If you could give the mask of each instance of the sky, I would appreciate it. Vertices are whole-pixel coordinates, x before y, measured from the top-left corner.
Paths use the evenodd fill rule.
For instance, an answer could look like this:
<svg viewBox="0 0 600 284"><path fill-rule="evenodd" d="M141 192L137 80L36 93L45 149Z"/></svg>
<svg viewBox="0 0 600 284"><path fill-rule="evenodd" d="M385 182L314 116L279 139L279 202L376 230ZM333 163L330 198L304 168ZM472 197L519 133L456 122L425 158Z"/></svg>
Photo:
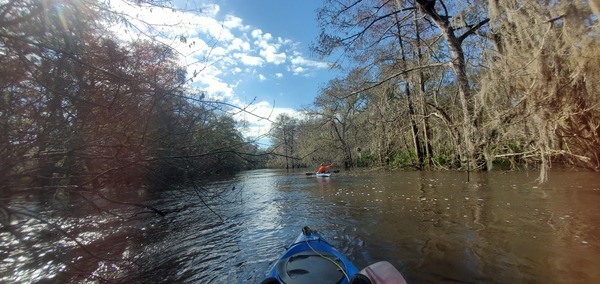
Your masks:
<svg viewBox="0 0 600 284"><path fill-rule="evenodd" d="M188 1L176 0L174 3L178 9L147 8L122 2L119 6L139 30L129 31L122 27L113 27L124 38L136 39L144 34L160 32L159 40L174 47L180 54L182 64L186 66L190 76L197 72L197 76L193 77L191 86L206 93L208 98L221 100L249 110L261 117L269 117L273 121L279 113L287 113L295 117L299 116L295 111L314 102L315 97L319 94L319 89L336 76L329 63L312 55L309 46L317 40L319 29L316 17L316 11L322 4L322 0L290 1L264 0L192 0ZM236 118L247 120L249 127L242 132L249 137L262 135L270 129L270 121L245 114ZM149 30L140 20L152 24L155 30ZM267 138L259 141L268 144Z"/></svg>

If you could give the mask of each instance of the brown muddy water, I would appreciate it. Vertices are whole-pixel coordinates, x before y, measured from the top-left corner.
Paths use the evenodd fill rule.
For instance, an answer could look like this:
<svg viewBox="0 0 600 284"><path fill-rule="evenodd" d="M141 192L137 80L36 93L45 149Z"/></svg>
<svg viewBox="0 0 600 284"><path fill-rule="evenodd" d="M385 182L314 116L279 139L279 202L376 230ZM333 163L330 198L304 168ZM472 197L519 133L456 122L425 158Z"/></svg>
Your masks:
<svg viewBox="0 0 600 284"><path fill-rule="evenodd" d="M401 271L409 283L600 283L600 175L596 173L553 170L546 184L536 183L537 172L496 172L471 175L468 182L466 173L450 172L342 172L329 178L317 178L301 172L288 173L277 170L257 170L242 173L231 179L205 183L201 191L189 189L151 194L142 190L126 190L127 194L103 193L110 201L93 192L77 194L59 191L45 197L23 197L5 201L4 224L0 233L0 282L35 283L73 282L194 283L259 283L278 257L306 225L316 229L359 268L381 260L389 261ZM148 204L161 211L162 215L130 203Z"/></svg>

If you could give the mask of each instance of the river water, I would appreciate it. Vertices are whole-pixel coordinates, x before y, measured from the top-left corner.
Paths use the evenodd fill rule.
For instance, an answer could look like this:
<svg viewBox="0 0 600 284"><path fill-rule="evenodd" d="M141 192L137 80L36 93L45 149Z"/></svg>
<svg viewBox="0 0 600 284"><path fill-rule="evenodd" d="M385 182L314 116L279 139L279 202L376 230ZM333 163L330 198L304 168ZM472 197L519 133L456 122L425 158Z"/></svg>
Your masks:
<svg viewBox="0 0 600 284"><path fill-rule="evenodd" d="M288 172L279 170L255 170L241 173L231 179L204 183L200 190L189 189L151 194L141 191L119 198L119 203L87 195L88 205L78 202L56 203L56 196L49 202L20 201L11 203L12 208L44 214L48 223L20 220L21 229L27 228L20 245L3 229L0 282L89 282L90 276L98 280L115 279L119 282L158 283L184 282L191 283L259 283L275 261L306 225L318 231L360 268L381 260L390 262L401 271L409 283L600 283L600 176L596 173L553 170L546 184L536 183L537 172L498 172L475 174L452 172L342 172L329 178L317 178L304 172ZM161 210L164 216L130 205L132 200ZM48 224L59 224L60 232Z"/></svg>

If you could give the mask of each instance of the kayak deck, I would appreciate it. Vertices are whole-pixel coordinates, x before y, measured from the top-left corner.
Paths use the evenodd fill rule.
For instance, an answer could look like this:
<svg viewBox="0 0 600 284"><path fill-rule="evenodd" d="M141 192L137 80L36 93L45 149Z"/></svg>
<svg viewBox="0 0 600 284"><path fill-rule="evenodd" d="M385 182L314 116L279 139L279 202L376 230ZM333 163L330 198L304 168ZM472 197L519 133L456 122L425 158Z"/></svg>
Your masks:
<svg viewBox="0 0 600 284"><path fill-rule="evenodd" d="M329 283L346 284L407 284L401 273L391 264L386 261L380 261L370 265L359 271L348 259L333 247L315 231L314 231L307 226L302 229L302 232L273 266L266 278L260 284L325 284Z"/></svg>
<svg viewBox="0 0 600 284"><path fill-rule="evenodd" d="M338 267L344 267L344 263L334 255L327 252L301 252L279 261L277 265L277 272L281 279L285 283L338 283L344 279L344 274Z"/></svg>
<svg viewBox="0 0 600 284"><path fill-rule="evenodd" d="M288 284L307 283L313 284L324 283L348 283L351 277L358 272L358 269L343 255L328 243L317 233L305 227L295 241L279 260L275 264L267 276L272 281L262 283L284 283Z"/></svg>

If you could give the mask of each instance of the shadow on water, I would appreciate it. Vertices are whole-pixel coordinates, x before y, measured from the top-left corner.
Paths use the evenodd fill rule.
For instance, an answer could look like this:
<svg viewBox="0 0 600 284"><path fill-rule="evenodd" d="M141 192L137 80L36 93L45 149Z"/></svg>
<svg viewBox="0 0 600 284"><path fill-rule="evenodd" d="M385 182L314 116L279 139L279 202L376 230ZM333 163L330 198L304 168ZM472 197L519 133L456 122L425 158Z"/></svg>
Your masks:
<svg viewBox="0 0 600 284"><path fill-rule="evenodd" d="M258 283L304 226L308 225L317 230L360 268L384 259L400 269L410 283L536 283L547 282L590 283L599 281L600 237L600 175L589 173L558 171L552 173L549 184L537 185L535 172L496 172L472 175L468 183L463 172L343 172L328 178L317 178L304 173L273 170L256 170L242 173L229 180L212 182L204 185L201 202L192 188L122 199L147 200L152 206L169 213L159 216L121 207L110 209L113 215L94 211L81 204L48 214L97 254L107 258L127 258L127 263L90 258L62 235L42 236L45 229L30 225L31 237L39 244L38 257L3 242L6 257L1 265L2 271L20 271L21 276L3 272L1 280L8 282L34 282L45 279L56 282L77 282L92 274L121 282L154 283ZM81 271L63 264L63 260L86 263ZM37 203L30 211L44 211L46 207Z"/></svg>

